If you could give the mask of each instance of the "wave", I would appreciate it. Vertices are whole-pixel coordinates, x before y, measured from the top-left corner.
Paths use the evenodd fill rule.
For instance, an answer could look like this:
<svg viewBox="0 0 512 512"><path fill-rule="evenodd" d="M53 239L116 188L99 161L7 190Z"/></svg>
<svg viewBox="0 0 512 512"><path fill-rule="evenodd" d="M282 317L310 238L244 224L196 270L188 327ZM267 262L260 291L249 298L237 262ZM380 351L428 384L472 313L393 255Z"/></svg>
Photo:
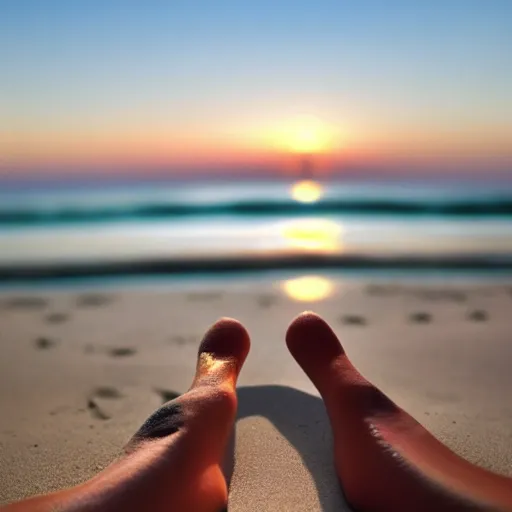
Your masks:
<svg viewBox="0 0 512 512"><path fill-rule="evenodd" d="M340 214L404 216L499 217L512 217L512 198L482 199L471 199L429 200L420 201L416 200L397 199L326 199L316 203L305 204L290 200L265 201L261 200L232 202L224 204L195 204L152 202L146 204L105 206L93 208L85 205L53 208L21 207L0 208L0 226L25 226L42 224L89 223L113 221L170 219L191 216L234 215L257 216L289 216L309 214Z"/></svg>

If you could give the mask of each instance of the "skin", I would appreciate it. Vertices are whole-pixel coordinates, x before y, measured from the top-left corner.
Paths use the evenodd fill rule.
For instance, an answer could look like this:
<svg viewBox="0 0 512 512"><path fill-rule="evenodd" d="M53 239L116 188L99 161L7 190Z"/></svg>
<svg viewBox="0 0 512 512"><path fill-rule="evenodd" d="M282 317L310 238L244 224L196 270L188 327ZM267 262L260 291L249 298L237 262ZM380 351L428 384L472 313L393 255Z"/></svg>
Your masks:
<svg viewBox="0 0 512 512"><path fill-rule="evenodd" d="M199 348L196 373L190 391L164 405L147 420L129 442L120 458L88 482L74 488L12 504L1 510L5 512L38 512L139 511L164 512L174 511L221 512L227 508L228 486L222 469L225 455L232 433L237 409L236 382L250 347L249 336L244 327L235 320L223 319L214 324L206 334Z"/></svg>
<svg viewBox="0 0 512 512"><path fill-rule="evenodd" d="M512 480L481 469L460 458L437 440L417 422L362 376L351 363L339 341L327 323L313 313L305 313L294 320L288 329L286 343L292 355L318 389L325 403L333 431L335 466L347 501L359 512L512 511ZM124 455L91 480L74 488L12 504L2 509L6 512L66 512L135 510L165 511L220 512L227 509L228 485L222 469L234 424L237 404L235 387L238 376L249 350L249 337L242 325L232 319L221 319L206 333L199 350L196 375L189 392L159 408L144 424L127 445Z"/></svg>
<svg viewBox="0 0 512 512"><path fill-rule="evenodd" d="M326 322L313 313L305 313L293 321L288 330L286 338L287 346L295 359L315 385L323 398L330 420L334 438L334 463L346 498L355 509L362 512L401 511L405 512L484 511L512 511L512 479L492 473L469 463L444 446L421 425L360 374L350 361L337 337Z"/></svg>

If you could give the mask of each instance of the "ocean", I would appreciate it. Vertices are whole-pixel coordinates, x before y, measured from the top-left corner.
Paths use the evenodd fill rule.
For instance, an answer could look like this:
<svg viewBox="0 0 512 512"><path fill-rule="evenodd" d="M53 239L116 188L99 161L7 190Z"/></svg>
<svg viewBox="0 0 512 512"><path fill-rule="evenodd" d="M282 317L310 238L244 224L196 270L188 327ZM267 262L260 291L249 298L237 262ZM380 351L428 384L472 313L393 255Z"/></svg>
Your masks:
<svg viewBox="0 0 512 512"><path fill-rule="evenodd" d="M493 270L512 268L512 184L387 182L377 183L290 181L243 181L237 182L169 182L43 186L20 186L5 188L0 192L0 280L9 281L81 276L86 277L137 274L169 274L193 272L226 272L265 269L308 268L397 268L426 269L437 268Z"/></svg>

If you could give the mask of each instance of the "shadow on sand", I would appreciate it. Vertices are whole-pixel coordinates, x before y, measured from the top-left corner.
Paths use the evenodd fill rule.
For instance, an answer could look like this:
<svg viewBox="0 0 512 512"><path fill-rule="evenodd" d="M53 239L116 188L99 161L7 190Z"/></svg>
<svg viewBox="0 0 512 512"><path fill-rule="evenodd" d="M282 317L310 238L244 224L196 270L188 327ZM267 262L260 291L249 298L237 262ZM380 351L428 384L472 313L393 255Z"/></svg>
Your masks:
<svg viewBox="0 0 512 512"><path fill-rule="evenodd" d="M245 387L238 388L238 419L254 416L265 417L289 442L301 457L305 467L312 476L314 480L322 510L328 512L350 512L351 508L346 503L334 470L332 447L332 435L327 415L322 400L317 397L290 387L277 385Z"/></svg>

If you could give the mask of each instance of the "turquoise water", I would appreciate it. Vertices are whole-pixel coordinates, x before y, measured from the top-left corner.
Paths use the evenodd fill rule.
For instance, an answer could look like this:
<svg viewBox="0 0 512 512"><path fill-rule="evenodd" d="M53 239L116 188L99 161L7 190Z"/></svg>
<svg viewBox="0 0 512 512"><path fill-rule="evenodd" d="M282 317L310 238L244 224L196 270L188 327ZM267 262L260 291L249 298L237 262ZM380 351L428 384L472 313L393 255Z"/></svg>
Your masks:
<svg viewBox="0 0 512 512"><path fill-rule="evenodd" d="M96 186L20 187L5 189L0 193L0 279L24 270L45 267L47 273L69 264L84 268L103 265L131 272L131 263L141 264L139 271L172 271L229 269L229 262L234 262L234 271L261 266L266 268L285 267L303 262L307 266L340 266L362 262L368 267L384 263L398 267L427 262L441 266L445 263L479 261L478 265L512 265L512 186L504 184L341 183L335 182L300 185L292 182L240 182L236 183L169 183Z"/></svg>
<svg viewBox="0 0 512 512"><path fill-rule="evenodd" d="M142 184L74 187L68 186L37 188L11 188L0 193L0 226L29 226L43 224L83 223L168 218L205 215L262 216L292 216L306 213L319 214L350 214L370 216L389 215L423 216L428 215L460 217L469 216L502 217L512 216L512 184L480 184L362 183L341 183L337 182L317 183L321 188L321 196L318 200L307 203L297 201L292 195L294 182L240 182L235 183Z"/></svg>

